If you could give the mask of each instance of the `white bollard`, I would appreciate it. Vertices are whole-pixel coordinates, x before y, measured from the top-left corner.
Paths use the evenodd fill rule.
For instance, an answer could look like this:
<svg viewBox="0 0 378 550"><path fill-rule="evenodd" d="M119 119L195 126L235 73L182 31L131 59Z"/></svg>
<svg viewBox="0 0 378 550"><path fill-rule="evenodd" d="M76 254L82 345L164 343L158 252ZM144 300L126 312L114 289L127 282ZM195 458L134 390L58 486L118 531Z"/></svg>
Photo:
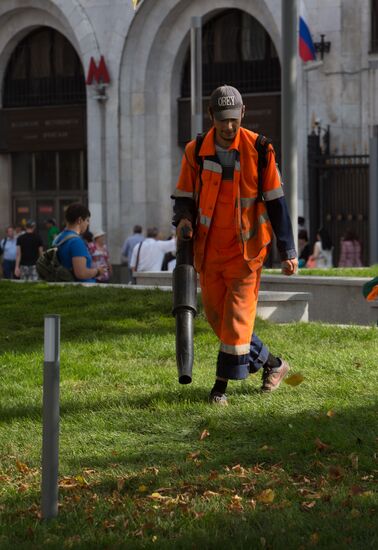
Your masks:
<svg viewBox="0 0 378 550"><path fill-rule="evenodd" d="M49 519L57 516L58 512L58 476L59 454L59 395L60 363L60 315L46 315L44 318L44 361L43 384L43 427L42 450L42 480L41 484L42 516L43 519Z"/></svg>

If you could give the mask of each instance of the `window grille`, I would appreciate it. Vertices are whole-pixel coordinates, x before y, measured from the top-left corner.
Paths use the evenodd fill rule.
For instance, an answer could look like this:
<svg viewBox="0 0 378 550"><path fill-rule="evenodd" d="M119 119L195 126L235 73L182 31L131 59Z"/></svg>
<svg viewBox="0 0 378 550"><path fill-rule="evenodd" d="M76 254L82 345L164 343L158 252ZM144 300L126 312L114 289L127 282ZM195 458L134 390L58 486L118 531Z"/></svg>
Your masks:
<svg viewBox="0 0 378 550"><path fill-rule="evenodd" d="M377 53L378 51L378 0L371 0L371 52L373 53Z"/></svg>
<svg viewBox="0 0 378 550"><path fill-rule="evenodd" d="M76 52L68 40L60 33L50 28L43 27L31 33L19 43L13 52L7 67L4 83L3 100L3 107L18 107L75 104L85 103L86 99L85 80L82 65Z"/></svg>
<svg viewBox="0 0 378 550"><path fill-rule="evenodd" d="M224 83L232 84L242 93L276 92L281 90L281 84L280 63L272 40L261 24L254 18L241 10L232 9L224 11L205 24L203 28L203 45L202 49L203 63L203 96L209 96L214 88ZM188 51L183 74L181 93L181 98L190 97L190 51Z"/></svg>

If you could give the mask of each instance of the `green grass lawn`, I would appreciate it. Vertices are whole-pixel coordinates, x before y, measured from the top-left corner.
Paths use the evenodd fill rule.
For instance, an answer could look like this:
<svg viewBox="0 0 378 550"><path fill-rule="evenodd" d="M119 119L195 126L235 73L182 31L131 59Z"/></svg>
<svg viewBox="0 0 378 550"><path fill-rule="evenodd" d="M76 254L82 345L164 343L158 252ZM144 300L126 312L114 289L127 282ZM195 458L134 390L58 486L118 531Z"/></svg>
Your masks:
<svg viewBox="0 0 378 550"><path fill-rule="evenodd" d="M172 549L362 549L378 547L377 497L378 451L378 424L377 420L378 360L377 328L334 327L317 323L276 325L258 320L256 330L275 354L284 356L305 380L296 387L285 384L273 395L260 394L260 375L228 385L229 408L217 408L206 403L213 381L218 344L201 313L196 320L194 380L190 386L178 385L175 361L174 320L171 316L171 293L110 288L93 288L0 282L0 550L32 548L139 549L145 548ZM40 520L41 415L43 355L43 315L50 313L61 314L61 412L59 518L46 523Z"/></svg>
<svg viewBox="0 0 378 550"><path fill-rule="evenodd" d="M298 270L298 275L307 276L328 276L351 277L368 277L372 278L378 276L378 264L367 267L355 268L338 268L338 267L323 269L315 269L302 268ZM265 269L264 267L263 273L267 275L276 274L281 274L281 269Z"/></svg>

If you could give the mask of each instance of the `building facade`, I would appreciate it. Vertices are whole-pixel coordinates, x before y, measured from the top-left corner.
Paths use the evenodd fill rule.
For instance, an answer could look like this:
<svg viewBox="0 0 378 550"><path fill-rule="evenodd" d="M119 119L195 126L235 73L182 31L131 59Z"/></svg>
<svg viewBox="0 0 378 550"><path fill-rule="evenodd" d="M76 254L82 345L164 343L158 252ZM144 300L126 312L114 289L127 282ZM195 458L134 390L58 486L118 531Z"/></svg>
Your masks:
<svg viewBox="0 0 378 550"><path fill-rule="evenodd" d="M35 217L42 232L45 218L54 217L62 224L66 205L75 200L87 202L92 214L92 228L103 228L107 234L113 260L117 264L122 242L136 223L146 226L155 225L169 233L172 206L170 198L179 170L184 143L189 139L189 41L191 16L201 16L203 23L204 103L212 88L225 82L236 85L242 92L247 106L245 126L272 137L280 155L280 116L281 0L142 0L134 12L130 0L2 0L0 4L0 71L1 93L0 128L0 226ZM376 95L378 72L378 31L376 2L372 0L315 0L306 2L309 25L315 41L323 34L332 47L321 62L304 65L298 58L298 123L299 171L298 213L309 218L309 195L307 181L307 136L314 130L322 133L330 126L330 152L342 154L367 153L373 129L378 123L378 99Z"/></svg>

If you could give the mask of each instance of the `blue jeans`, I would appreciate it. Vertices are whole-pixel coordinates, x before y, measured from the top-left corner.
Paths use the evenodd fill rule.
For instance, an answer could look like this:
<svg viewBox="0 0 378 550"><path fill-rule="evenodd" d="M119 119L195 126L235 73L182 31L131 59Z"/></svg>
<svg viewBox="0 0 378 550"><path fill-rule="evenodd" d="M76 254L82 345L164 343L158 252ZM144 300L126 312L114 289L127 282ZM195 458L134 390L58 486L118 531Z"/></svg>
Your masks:
<svg viewBox="0 0 378 550"><path fill-rule="evenodd" d="M15 263L17 262L10 260L3 259L3 265L2 263L3 271L3 277L6 279L13 279L14 277Z"/></svg>

